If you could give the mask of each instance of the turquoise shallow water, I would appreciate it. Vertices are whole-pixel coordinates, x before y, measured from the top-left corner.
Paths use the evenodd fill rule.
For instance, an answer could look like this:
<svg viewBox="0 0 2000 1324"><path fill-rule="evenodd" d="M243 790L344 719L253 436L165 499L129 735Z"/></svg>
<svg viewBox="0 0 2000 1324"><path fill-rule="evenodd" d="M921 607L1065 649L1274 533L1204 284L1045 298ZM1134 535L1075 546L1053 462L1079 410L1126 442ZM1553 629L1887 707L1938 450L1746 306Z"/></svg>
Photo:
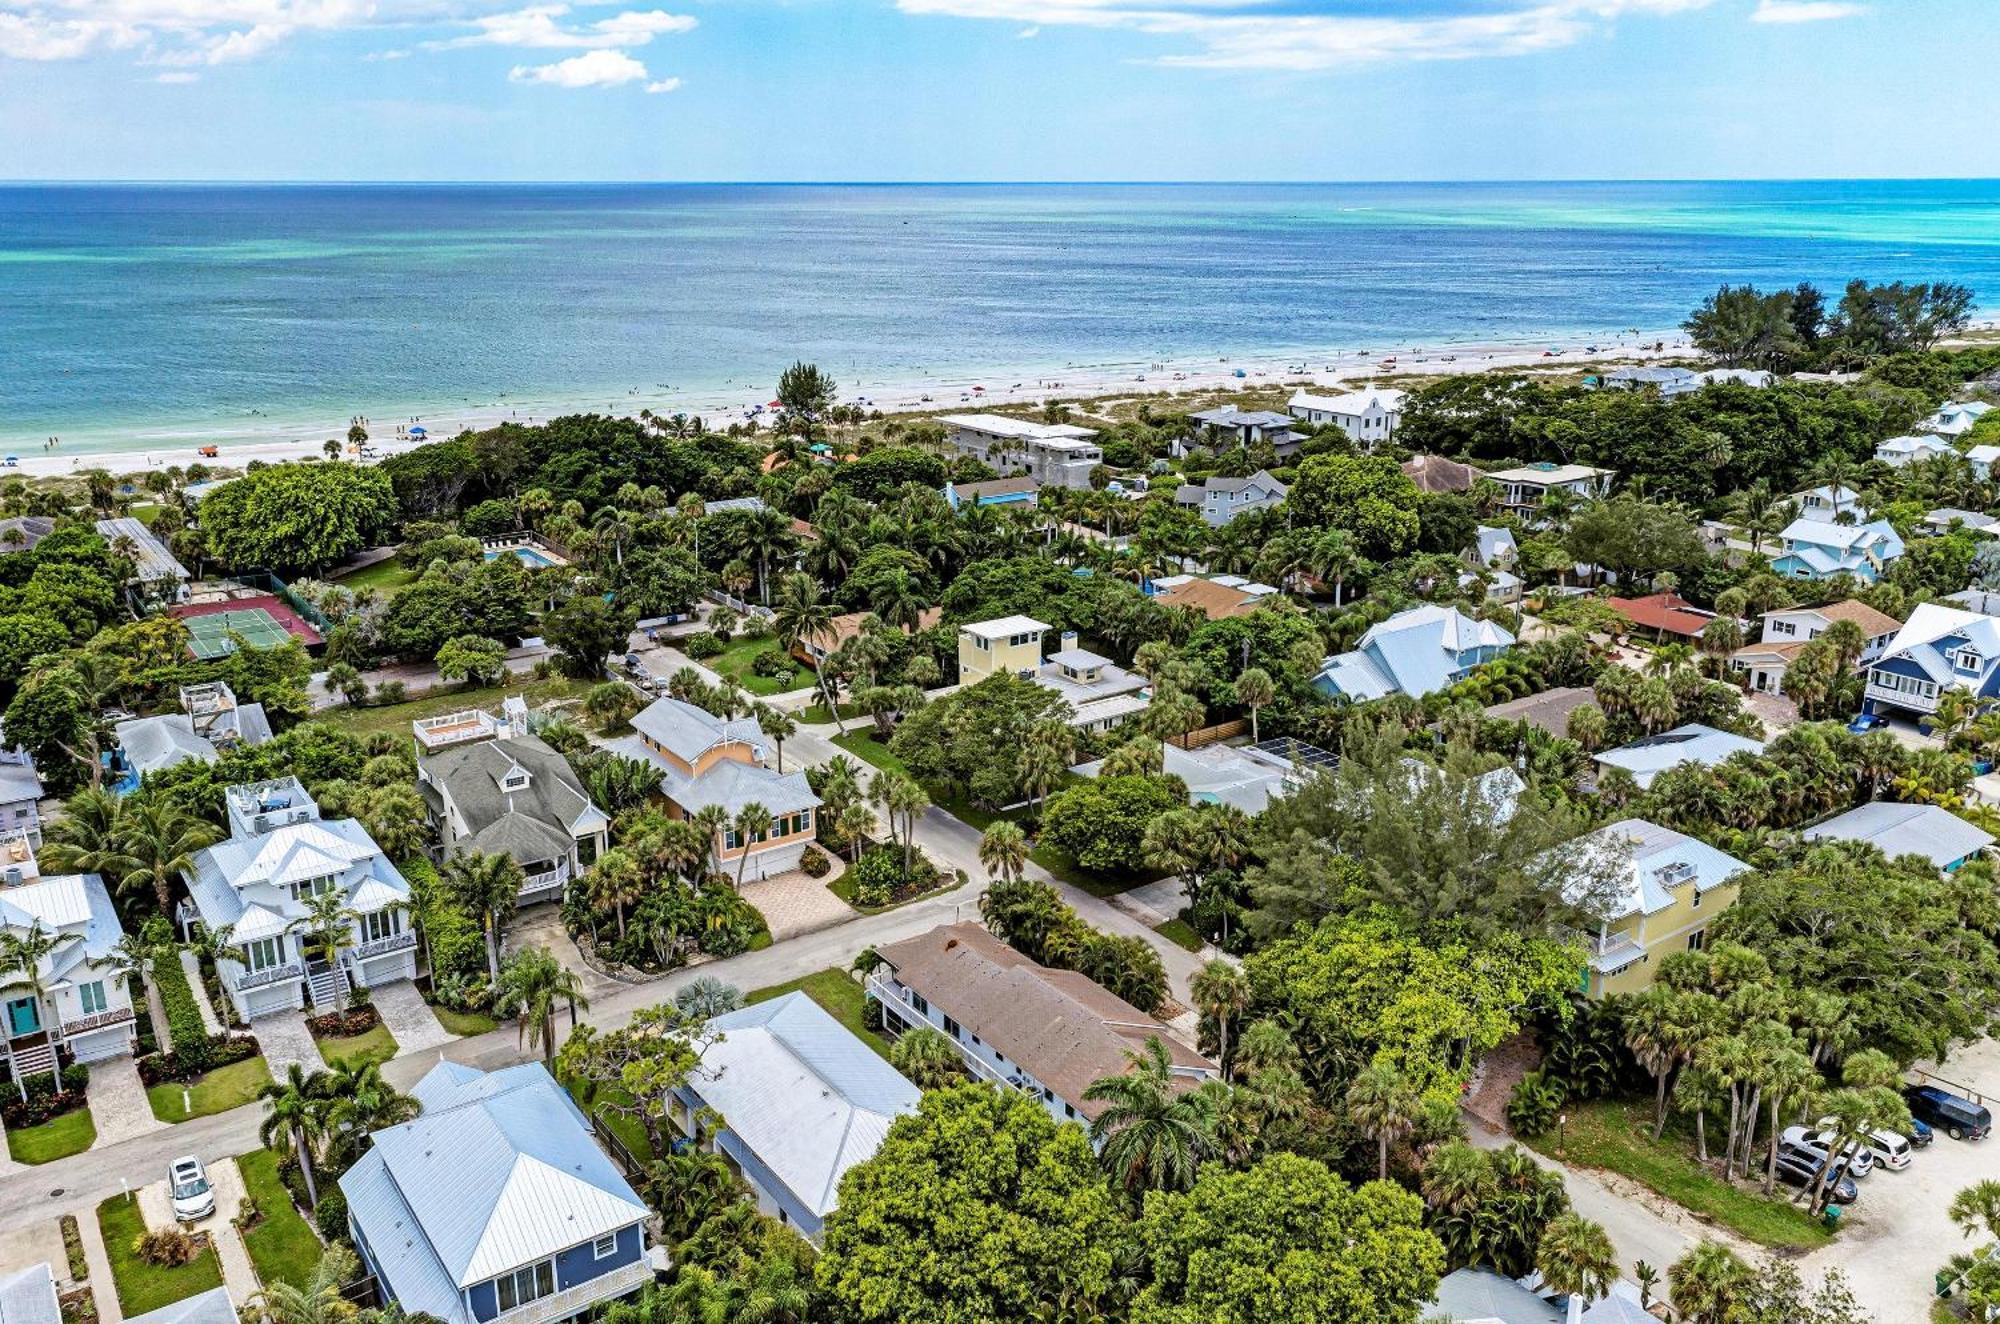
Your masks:
<svg viewBox="0 0 2000 1324"><path fill-rule="evenodd" d="M20 449L54 433L106 448L141 438L243 429L269 418L372 416L525 397L587 399L675 388L767 390L781 365L804 356L864 384L942 374L1431 342L1503 340L1675 325L1696 300L1725 280L1961 279L2000 304L2000 182L1830 182L1782 183L1061 186L0 186L0 440Z"/></svg>

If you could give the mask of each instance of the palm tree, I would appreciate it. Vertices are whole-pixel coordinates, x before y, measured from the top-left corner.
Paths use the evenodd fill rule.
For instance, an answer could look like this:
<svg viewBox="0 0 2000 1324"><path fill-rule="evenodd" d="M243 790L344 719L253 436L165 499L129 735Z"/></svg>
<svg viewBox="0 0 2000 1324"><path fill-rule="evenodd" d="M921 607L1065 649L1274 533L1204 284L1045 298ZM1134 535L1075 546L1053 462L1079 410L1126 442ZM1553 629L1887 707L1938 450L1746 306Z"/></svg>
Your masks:
<svg viewBox="0 0 2000 1324"><path fill-rule="evenodd" d="M443 874L447 892L467 910L479 916L485 937L491 983L497 988L500 977L499 953L503 931L518 908L520 891L524 880L520 865L508 855L472 853L456 857L446 864Z"/></svg>
<svg viewBox="0 0 2000 1324"><path fill-rule="evenodd" d="M980 863L987 871L990 878L1017 881L1023 876L1031 851L1026 835L1017 823L1002 819L991 823L982 836L979 848Z"/></svg>
<svg viewBox="0 0 2000 1324"><path fill-rule="evenodd" d="M1536 1267L1543 1277L1543 1290L1582 1298L1585 1305L1607 1294L1619 1276L1617 1254L1604 1228L1572 1211L1558 1215L1544 1227L1536 1256Z"/></svg>
<svg viewBox="0 0 2000 1324"><path fill-rule="evenodd" d="M771 561L788 553L791 549L794 537L787 516L774 509L766 507L747 512L740 525L741 548L744 554L755 561L761 601L769 605L769 566Z"/></svg>
<svg viewBox="0 0 2000 1324"><path fill-rule="evenodd" d="M704 1023L716 1016L740 1009L744 1004L743 995L739 989L712 975L699 975L676 992L673 999L676 1010L691 1022Z"/></svg>
<svg viewBox="0 0 2000 1324"><path fill-rule="evenodd" d="M1090 1136L1110 1177L1134 1196L1147 1189L1185 1191L1193 1185L1197 1166L1215 1151L1219 1118L1216 1097L1208 1092L1176 1090L1169 1051L1156 1035L1139 1051L1126 1050L1127 1072L1094 1081L1084 1092L1085 1101L1107 1105L1091 1123Z"/></svg>
<svg viewBox="0 0 2000 1324"><path fill-rule="evenodd" d="M1234 696L1237 702L1250 710L1253 743L1261 740L1258 722L1260 709L1272 702L1275 697L1275 686L1269 673L1260 668L1252 667L1243 671L1238 677L1234 686Z"/></svg>
<svg viewBox="0 0 2000 1324"><path fill-rule="evenodd" d="M268 1082L260 1089L258 1097L271 1105L259 1131L261 1144L283 1156L296 1154L307 1188L309 1203L316 1210L318 1202L314 1168L317 1145L325 1130L327 1105L323 1090L323 1071L307 1076L300 1065L295 1062L289 1065L284 1083Z"/></svg>
<svg viewBox="0 0 2000 1324"><path fill-rule="evenodd" d="M151 889L163 914L171 914L174 881L194 868L194 854L219 840L220 834L211 826L164 798L151 798L124 813L119 845L126 863L122 885L127 890Z"/></svg>
<svg viewBox="0 0 2000 1324"><path fill-rule="evenodd" d="M761 804L753 801L742 806L730 821L730 830L735 836L740 851L736 879L736 888L740 893L747 864L753 845L769 833L773 819L771 812Z"/></svg>
<svg viewBox="0 0 2000 1324"><path fill-rule="evenodd" d="M277 1281L252 1296L244 1307L244 1318L261 1320L266 1324L348 1324L361 1312L344 1294L345 1287L357 1274L359 1265L355 1253L337 1243L324 1248L309 1280L302 1286Z"/></svg>
<svg viewBox="0 0 2000 1324"><path fill-rule="evenodd" d="M891 1065L920 1090L942 1089L966 1080L964 1063L954 1042L940 1030L924 1027L904 1032L892 1045L890 1055Z"/></svg>
<svg viewBox="0 0 2000 1324"><path fill-rule="evenodd" d="M1346 1103L1350 1118L1361 1132L1378 1144L1378 1178L1386 1181L1389 1148L1392 1142L1406 1135L1414 1128L1419 1100L1399 1071L1385 1063L1372 1063L1358 1073L1347 1090Z"/></svg>
<svg viewBox="0 0 2000 1324"><path fill-rule="evenodd" d="M316 1073L308 1079L323 1102L329 1160L352 1160L365 1150L370 1133L409 1120L420 1110L416 1100L395 1090L381 1075L380 1064L362 1055L338 1060L329 1071Z"/></svg>
<svg viewBox="0 0 2000 1324"><path fill-rule="evenodd" d="M1250 986L1240 967L1232 962L1218 958L1207 962L1195 973L1190 982L1191 997L1198 1011L1215 1022L1217 1029L1218 1047L1217 1058L1225 1080L1229 1078L1231 1023L1248 1009L1251 999Z"/></svg>
<svg viewBox="0 0 2000 1324"><path fill-rule="evenodd" d="M583 879L581 889L586 900L597 909L609 908L615 912L619 939L626 938L626 908L638 902L645 894L646 877L636 858L622 847L615 847L600 855Z"/></svg>
<svg viewBox="0 0 2000 1324"><path fill-rule="evenodd" d="M777 773L784 774L783 753L784 741L796 734L798 722L786 712L767 705L760 705L756 713L756 719L762 734L773 741L776 747Z"/></svg>
<svg viewBox="0 0 2000 1324"><path fill-rule="evenodd" d="M25 932L15 929L0 931L0 992L25 992L35 1007L37 1019L48 1034L49 1044L55 1044L54 1026L56 1018L50 1011L44 966L48 959L64 947L83 938L79 933L48 932L36 918ZM24 1080L17 1066L14 1072L15 1082L24 1102L28 1099Z"/></svg>
<svg viewBox="0 0 2000 1324"><path fill-rule="evenodd" d="M306 913L288 925L286 932L304 930L308 938L302 947L316 950L329 969L338 965L341 952L355 945L354 923L361 918L360 912L348 905L345 894L336 887L301 898Z"/></svg>
<svg viewBox="0 0 2000 1324"><path fill-rule="evenodd" d="M1669 1299L1677 1317L1684 1324L1722 1324L1731 1317L1732 1308L1751 1282L1751 1271L1741 1258L1725 1246L1710 1240L1702 1240L1668 1268Z"/></svg>
<svg viewBox="0 0 2000 1324"><path fill-rule="evenodd" d="M553 1074L556 1046L554 1041L556 1009L566 1001L574 1020L576 1011L590 1007L584 985L577 973L563 965L545 948L531 948L517 953L509 960L496 987L496 1008L503 1015L516 1015L518 1022L517 1044L524 1035L530 1048L540 1046L545 1064Z"/></svg>
<svg viewBox="0 0 2000 1324"><path fill-rule="evenodd" d="M785 576L781 584L773 619L778 642L788 652L799 651L806 641L831 639L832 623L836 613L834 604L825 599L818 584L810 575L801 572ZM836 701L828 686L826 668L815 669L822 700L840 732L844 734Z"/></svg>
<svg viewBox="0 0 2000 1324"><path fill-rule="evenodd" d="M107 788L93 785L78 792L65 803L63 815L47 826L40 855L43 866L53 871L99 874L114 891L123 893L123 876L136 862L124 853L125 801Z"/></svg>

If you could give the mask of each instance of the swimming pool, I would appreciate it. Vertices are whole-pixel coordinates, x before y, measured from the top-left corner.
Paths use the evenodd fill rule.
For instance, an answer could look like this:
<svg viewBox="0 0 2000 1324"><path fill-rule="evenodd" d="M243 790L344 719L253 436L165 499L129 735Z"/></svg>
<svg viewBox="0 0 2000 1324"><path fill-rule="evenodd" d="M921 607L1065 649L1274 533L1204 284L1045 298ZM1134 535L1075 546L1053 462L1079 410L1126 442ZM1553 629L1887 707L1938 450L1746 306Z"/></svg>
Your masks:
<svg viewBox="0 0 2000 1324"><path fill-rule="evenodd" d="M530 568L552 568L556 563L540 550L527 546L518 546L512 548L489 550L484 553L485 560L490 561L506 555L514 555Z"/></svg>

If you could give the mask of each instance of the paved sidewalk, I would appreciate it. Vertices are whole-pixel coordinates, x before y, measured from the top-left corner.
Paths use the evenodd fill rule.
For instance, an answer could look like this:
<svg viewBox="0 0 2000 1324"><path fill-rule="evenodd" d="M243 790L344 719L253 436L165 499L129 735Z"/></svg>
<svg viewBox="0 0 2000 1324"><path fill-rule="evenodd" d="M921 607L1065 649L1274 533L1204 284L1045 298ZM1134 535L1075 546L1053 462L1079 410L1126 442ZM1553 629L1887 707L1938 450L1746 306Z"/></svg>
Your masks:
<svg viewBox="0 0 2000 1324"><path fill-rule="evenodd" d="M281 1083L286 1079L289 1066L296 1062L307 1075L326 1067L301 1011L289 1010L256 1019L251 1028L258 1041L272 1078Z"/></svg>
<svg viewBox="0 0 2000 1324"><path fill-rule="evenodd" d="M93 1202L50 1214L58 1219L61 1212L70 1212L77 1220L99 1324L121 1324L124 1319ZM66 1263L66 1258L51 1263Z"/></svg>
<svg viewBox="0 0 2000 1324"><path fill-rule="evenodd" d="M370 989L373 1004L398 1046L399 1055L433 1051L455 1037L444 1029L413 983L406 981L396 981Z"/></svg>
<svg viewBox="0 0 2000 1324"><path fill-rule="evenodd" d="M178 952L178 959L185 973L205 1027L211 1036L223 1033L225 1028L210 1001L197 958L192 952L184 948Z"/></svg>
<svg viewBox="0 0 2000 1324"><path fill-rule="evenodd" d="M168 1125L154 1115L133 1058L127 1054L90 1064L91 1075L88 1093L89 1108L97 1134L96 1144L111 1144L163 1129Z"/></svg>

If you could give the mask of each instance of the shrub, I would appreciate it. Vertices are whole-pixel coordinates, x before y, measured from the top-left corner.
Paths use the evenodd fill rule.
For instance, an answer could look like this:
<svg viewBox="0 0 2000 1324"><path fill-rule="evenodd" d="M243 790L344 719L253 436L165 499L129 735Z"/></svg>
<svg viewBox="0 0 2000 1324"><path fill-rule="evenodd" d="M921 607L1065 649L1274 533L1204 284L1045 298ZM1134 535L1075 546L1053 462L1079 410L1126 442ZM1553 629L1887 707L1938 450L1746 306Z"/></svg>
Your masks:
<svg viewBox="0 0 2000 1324"><path fill-rule="evenodd" d="M223 1034L205 1040L199 1052L192 1057L177 1050L142 1058L136 1063L142 1082L149 1087L163 1083L190 1083L210 1070L249 1059L260 1053L259 1044L253 1036Z"/></svg>
<svg viewBox="0 0 2000 1324"><path fill-rule="evenodd" d="M679 642L679 650L692 660L699 661L714 657L724 651L726 645L714 634L706 630L693 633Z"/></svg>
<svg viewBox="0 0 2000 1324"><path fill-rule="evenodd" d="M513 532L520 526L514 502L497 499L490 499L479 503L468 509L460 519L460 529L463 534L473 537L497 536Z"/></svg>
<svg viewBox="0 0 2000 1324"><path fill-rule="evenodd" d="M61 1087L64 1092L82 1093L87 1090L90 1078L90 1067L83 1063L72 1063L63 1067L60 1074Z"/></svg>
<svg viewBox="0 0 2000 1324"><path fill-rule="evenodd" d="M407 685L401 680L388 680L378 684L374 690L373 701L376 705L389 706L405 702L407 698Z"/></svg>
<svg viewBox="0 0 2000 1324"><path fill-rule="evenodd" d="M457 1012L483 1012L489 1008L493 999L493 992L485 975L469 976L455 974L433 982L433 999L440 1005Z"/></svg>
<svg viewBox="0 0 2000 1324"><path fill-rule="evenodd" d="M176 1267L188 1264L200 1253L201 1247L195 1238L178 1226L147 1230L138 1236L133 1243L134 1253L145 1263L160 1267Z"/></svg>
<svg viewBox="0 0 2000 1324"><path fill-rule="evenodd" d="M232 1223L240 1230L247 1231L262 1223L264 1216L253 1196L246 1194L240 1199L238 1209Z"/></svg>
<svg viewBox="0 0 2000 1324"><path fill-rule="evenodd" d="M857 903L865 907L875 907L890 904L906 881L900 852L888 846L878 846L864 853L850 871Z"/></svg>
<svg viewBox="0 0 2000 1324"><path fill-rule="evenodd" d="M380 1023L380 1016L372 1005L363 1005L312 1017L307 1022L310 1032L317 1037L351 1037L366 1033Z"/></svg>
<svg viewBox="0 0 2000 1324"><path fill-rule="evenodd" d="M177 959L162 959L152 963L154 985L165 1009L171 1043L171 1055L188 1070L196 1072L206 1069L209 1037L207 1028L181 962Z"/></svg>
<svg viewBox="0 0 2000 1324"><path fill-rule="evenodd" d="M796 669L796 661L782 649L774 647L762 650L753 657L750 670L757 675L767 677L779 677L790 676Z"/></svg>
<svg viewBox="0 0 2000 1324"><path fill-rule="evenodd" d="M455 978L468 981L483 978L487 969L483 933L477 920L446 901L433 906L425 918L425 929L428 940L432 974L435 987Z"/></svg>
<svg viewBox="0 0 2000 1324"><path fill-rule="evenodd" d="M1516 1084L1505 1109L1510 1127L1518 1134L1526 1136L1542 1135L1553 1127L1566 1101L1566 1096L1562 1086L1542 1071L1530 1071Z"/></svg>
<svg viewBox="0 0 2000 1324"><path fill-rule="evenodd" d="M330 1243L347 1237L347 1209L343 1195L338 1188L322 1190L319 1204L314 1212L314 1219L322 1239Z"/></svg>
<svg viewBox="0 0 2000 1324"><path fill-rule="evenodd" d="M800 869L810 878L817 879L825 877L831 870L832 863L826 852L813 845L808 845L803 852L800 861Z"/></svg>
<svg viewBox="0 0 2000 1324"><path fill-rule="evenodd" d="M64 1214L59 1221L71 1280L78 1283L86 1282L89 1277L89 1263L82 1244L78 1222L74 1215Z"/></svg>

